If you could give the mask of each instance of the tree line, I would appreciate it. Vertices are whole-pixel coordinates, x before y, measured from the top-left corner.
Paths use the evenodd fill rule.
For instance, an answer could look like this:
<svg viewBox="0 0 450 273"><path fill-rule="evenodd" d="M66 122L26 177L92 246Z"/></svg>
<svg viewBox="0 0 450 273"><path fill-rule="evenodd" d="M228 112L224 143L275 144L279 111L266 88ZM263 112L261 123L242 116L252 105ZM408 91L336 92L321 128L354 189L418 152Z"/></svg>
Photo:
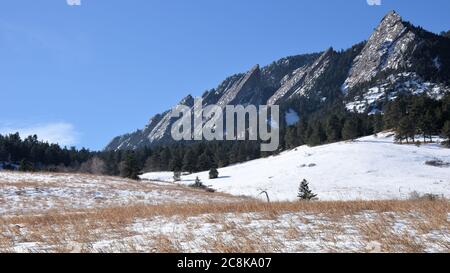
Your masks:
<svg viewBox="0 0 450 273"><path fill-rule="evenodd" d="M46 142L39 141L36 135L26 137L25 139L21 139L19 133L0 136L0 162L5 169L14 169L19 167L23 170L31 171L32 170L60 171L80 168L81 164L89 160L93 155L93 153L86 149L77 150L75 147L68 148L66 147L62 148L56 144L50 144Z"/></svg>
<svg viewBox="0 0 450 273"><path fill-rule="evenodd" d="M134 151L114 151L94 152L84 149L69 148L40 141L36 135L22 139L18 133L4 136L0 136L0 167L7 169L18 169L24 171L50 171L77 172L127 177L135 179L143 172L162 171L187 172L191 173L210 170L268 156L303 145L313 146L353 139L387 130L395 130L397 142L416 143L419 135L424 142L432 141L432 136L440 135L448 140L446 145L450 145L450 94L439 100L432 99L426 95L400 95L394 100L385 103L383 111L373 115L366 113L356 113L347 111L342 103L333 103L325 106L311 102L299 101L291 103L289 107L299 112L301 118L295 125L280 124L280 149L272 153L264 153L260 151L260 141L223 141L180 143L165 146L153 147L148 147Z"/></svg>
<svg viewBox="0 0 450 273"><path fill-rule="evenodd" d="M432 136L440 135L448 140L450 137L450 94L445 95L441 100L436 100L431 98L425 94L414 96L401 95L394 100L387 103L385 107L383 118L384 128L394 129L396 133L396 139L400 142L416 142L419 135L424 141L422 142L432 141Z"/></svg>

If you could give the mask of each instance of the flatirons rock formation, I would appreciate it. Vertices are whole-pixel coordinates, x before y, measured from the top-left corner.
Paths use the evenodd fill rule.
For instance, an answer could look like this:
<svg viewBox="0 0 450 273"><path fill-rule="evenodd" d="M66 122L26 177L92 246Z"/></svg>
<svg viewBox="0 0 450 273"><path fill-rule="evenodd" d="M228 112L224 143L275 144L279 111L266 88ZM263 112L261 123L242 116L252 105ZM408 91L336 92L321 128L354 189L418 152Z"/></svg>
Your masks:
<svg viewBox="0 0 450 273"><path fill-rule="evenodd" d="M202 96L204 106L214 104L224 107L228 105L280 105L283 111L291 111L291 109L284 109L290 101L300 98L322 101L338 100L345 104L348 110L366 113L382 110L383 101L395 98L399 93L419 94L424 93L438 99L444 94L450 91L450 40L447 32L440 35L433 34L404 21L399 14L393 11L385 16L368 40L345 51L337 52L331 48L323 52L287 57L264 67L256 65L247 72L228 77L216 88L205 92ZM115 138L107 145L106 150L127 150L171 143L170 131L175 120L170 117L170 110L152 117L144 129ZM193 107L194 98L189 95L178 104Z"/></svg>
<svg viewBox="0 0 450 273"><path fill-rule="evenodd" d="M380 72L390 69L406 68L412 64L408 58L410 57L405 53L413 47L417 38L415 34L404 24L401 17L395 12L391 12L386 15L368 41L361 54L357 56L351 69L349 76L345 82L345 88L350 89L354 87L358 84L370 81Z"/></svg>

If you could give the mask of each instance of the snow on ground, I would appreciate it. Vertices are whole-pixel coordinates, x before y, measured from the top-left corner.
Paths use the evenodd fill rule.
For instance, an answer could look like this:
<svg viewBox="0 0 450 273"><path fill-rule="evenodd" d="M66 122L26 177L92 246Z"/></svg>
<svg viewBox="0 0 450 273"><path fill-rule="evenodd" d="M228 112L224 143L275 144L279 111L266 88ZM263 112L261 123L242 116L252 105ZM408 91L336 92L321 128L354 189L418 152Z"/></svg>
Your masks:
<svg viewBox="0 0 450 273"><path fill-rule="evenodd" d="M213 214L206 214L194 216L179 215L169 216L156 216L144 219L136 219L132 222L97 224L94 229L89 225L84 226L68 224L62 228L54 224L48 232L52 233L48 242L30 242L27 238L46 238L33 235L41 232L38 226L22 227L17 231L5 236L14 238L9 250L13 252L57 252L63 250L67 252L188 252L192 253L211 252L218 253L241 252L286 252L290 253L333 252L447 252L450 241L448 226L437 224L431 225L426 217L414 212L380 212L363 211L355 214L341 215L312 214L305 212L282 212L275 214L260 212ZM63 232L51 232L54 228ZM79 233L70 233L73 228Z"/></svg>
<svg viewBox="0 0 450 273"><path fill-rule="evenodd" d="M450 168L429 166L424 163L430 160L441 160L445 162L450 162L450 149L444 148L437 144L427 144L419 146L394 144L394 135L388 133L384 133L377 136L364 137L353 142L343 142L315 147L301 146L294 150L285 152L277 156L269 157L219 169L219 178L214 180L208 180L208 172L204 172L183 176L181 184L191 184L197 176L201 179L203 183L219 191L232 194L263 198L260 194L262 190L266 190L272 200L284 201L297 199L298 187L302 179L307 179L310 183L310 187L318 196L320 200L373 200L408 199L413 191L422 194L430 193L450 197ZM143 179L173 182L173 173L147 173L142 176Z"/></svg>
<svg viewBox="0 0 450 273"><path fill-rule="evenodd" d="M0 215L8 214L41 213L53 209L84 209L143 204L152 205L178 203L231 202L240 199L218 194L214 195L171 184L151 183L141 183L137 181L114 177L74 174L38 173L31 173L9 172L0 171Z"/></svg>

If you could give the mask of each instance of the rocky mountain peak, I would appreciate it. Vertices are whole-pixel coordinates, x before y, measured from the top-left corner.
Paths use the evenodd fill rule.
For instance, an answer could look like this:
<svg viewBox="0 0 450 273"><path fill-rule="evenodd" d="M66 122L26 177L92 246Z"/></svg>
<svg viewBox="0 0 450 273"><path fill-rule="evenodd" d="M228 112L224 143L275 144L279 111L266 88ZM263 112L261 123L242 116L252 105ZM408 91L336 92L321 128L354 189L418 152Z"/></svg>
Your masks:
<svg viewBox="0 0 450 273"><path fill-rule="evenodd" d="M322 52L286 57L263 67L256 65L246 72L235 74L227 78L215 88L204 92L202 97L204 106L214 104L224 107L228 105L279 105L283 107L290 107L290 103L301 97L302 102L312 103L317 110L324 105L334 102L341 97L340 88L345 92L343 99L348 111L356 110L361 113L379 109L385 100L393 98L399 93L418 94L425 93L434 98L438 98L450 91L450 54L449 56L450 40L445 38L445 33L438 35L433 34L402 20L401 16L392 10L384 17L368 40L343 51L337 52L330 48ZM170 110L153 117L146 127L142 130L114 138L105 150L131 150L149 146L166 145L174 142L170 136L171 127L175 121L170 114ZM187 95L178 105L193 107L194 99L192 95Z"/></svg>
<svg viewBox="0 0 450 273"><path fill-rule="evenodd" d="M353 66L344 85L344 90L348 90L358 85L371 80L380 72L390 69L395 70L409 66L408 57L406 53L410 48L416 39L416 35L411 31L403 21L400 15L393 11L385 16L367 42L360 55L355 58Z"/></svg>
<svg viewBox="0 0 450 273"><path fill-rule="evenodd" d="M183 105L191 107L194 105L194 97L190 94L188 95L180 101L178 105Z"/></svg>
<svg viewBox="0 0 450 273"><path fill-rule="evenodd" d="M380 25L383 25L384 22L389 23L387 24L394 22L402 21L403 20L401 16L394 10L391 11L385 15L385 16L381 21Z"/></svg>

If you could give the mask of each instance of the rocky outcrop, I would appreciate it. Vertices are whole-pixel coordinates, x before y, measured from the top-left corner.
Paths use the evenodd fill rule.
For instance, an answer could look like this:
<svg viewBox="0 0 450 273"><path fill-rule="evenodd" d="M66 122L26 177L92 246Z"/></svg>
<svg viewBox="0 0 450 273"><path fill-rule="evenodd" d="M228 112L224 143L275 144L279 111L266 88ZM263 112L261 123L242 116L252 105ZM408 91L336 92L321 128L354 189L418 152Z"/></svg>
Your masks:
<svg viewBox="0 0 450 273"><path fill-rule="evenodd" d="M258 105L265 104L268 97L272 96L275 91L281 84L283 77L304 64L309 63L315 60L317 54L303 55L288 57L273 63L261 69L259 65L255 66L246 73L242 74L237 74L227 78L216 88L205 92L202 97L203 101L203 106L214 104L224 107L227 105ZM171 141L170 132L172 126L175 120L171 118L170 111L168 111L152 118L147 126L143 129L130 134L126 134L115 138L107 145L106 150L129 149L135 149L147 146L166 144ZM192 108L194 103L194 98L189 95L180 102L179 105L185 105Z"/></svg>
<svg viewBox="0 0 450 273"><path fill-rule="evenodd" d="M304 96L312 91L317 81L329 66L331 57L334 52L333 49L330 48L319 57L314 63L310 65L306 65L294 71L292 75L288 75L284 79L283 84L267 102L268 105L274 105L282 103L296 96Z"/></svg>
<svg viewBox="0 0 450 273"><path fill-rule="evenodd" d="M450 40L443 35L433 34L402 20L394 10L385 16L367 42L358 44L345 51L336 52L331 48L321 53L307 54L283 58L264 67L257 65L245 73L236 74L227 78L217 87L202 94L203 106L214 104L224 107L228 105L259 105L263 104L284 106L296 98L304 98L309 104L312 100L320 105L327 103L343 102L349 111L368 112L379 109L379 105L401 93L419 94L424 93L439 99L444 94L450 91ZM170 115L170 110L153 117L144 129L114 138L105 150L132 149L171 143L170 130L174 121ZM180 105L193 106L194 99L191 95L181 100Z"/></svg>
<svg viewBox="0 0 450 273"><path fill-rule="evenodd" d="M349 75L344 85L344 90L348 90L353 88L359 84L370 81L379 73L389 69L396 70L400 68L406 68L410 67L409 56L405 53L413 47L416 41L416 36L414 32L409 29L400 16L394 10L384 17L380 24L376 29L369 39L366 45L359 56L357 56L350 71Z"/></svg>

